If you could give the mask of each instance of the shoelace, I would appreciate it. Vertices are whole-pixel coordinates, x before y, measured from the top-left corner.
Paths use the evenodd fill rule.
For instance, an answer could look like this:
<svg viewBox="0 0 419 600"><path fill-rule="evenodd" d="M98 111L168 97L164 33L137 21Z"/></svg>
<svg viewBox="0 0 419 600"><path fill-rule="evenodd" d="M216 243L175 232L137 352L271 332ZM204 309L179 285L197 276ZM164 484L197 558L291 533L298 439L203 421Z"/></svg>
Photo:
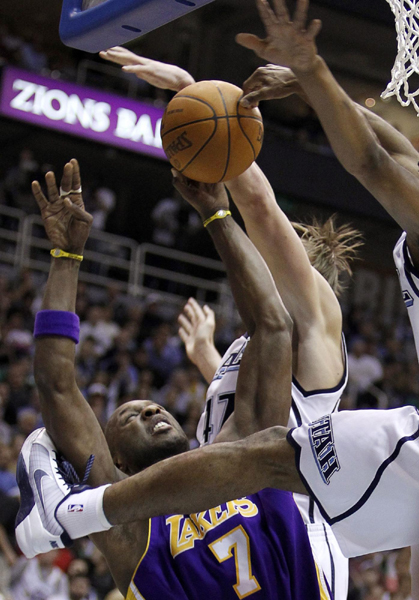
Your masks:
<svg viewBox="0 0 419 600"><path fill-rule="evenodd" d="M76 486L80 486L84 485L87 481L91 471L95 457L92 453L87 461L84 475L81 481L77 473L72 464L61 456L56 455L55 461L57 465L57 471L63 480L71 489Z"/></svg>

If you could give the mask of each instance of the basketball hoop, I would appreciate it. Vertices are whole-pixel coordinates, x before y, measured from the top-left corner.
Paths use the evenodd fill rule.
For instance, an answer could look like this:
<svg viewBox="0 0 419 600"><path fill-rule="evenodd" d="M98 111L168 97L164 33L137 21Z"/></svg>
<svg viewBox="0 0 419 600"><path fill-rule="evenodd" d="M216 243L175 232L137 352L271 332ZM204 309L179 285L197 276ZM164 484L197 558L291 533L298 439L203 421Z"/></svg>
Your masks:
<svg viewBox="0 0 419 600"><path fill-rule="evenodd" d="M409 78L414 74L419 75L419 4L415 3L419 0L387 0L395 17L395 23L397 36L398 52L391 73L392 78L386 89L380 96L385 99L395 95L402 106L413 105L419 117L419 106L418 102L419 88L412 92L409 88Z"/></svg>
<svg viewBox="0 0 419 600"><path fill-rule="evenodd" d="M60 36L63 43L71 47L94 53L104 50L114 46L124 44L213 1L214 0L64 0L60 23Z"/></svg>

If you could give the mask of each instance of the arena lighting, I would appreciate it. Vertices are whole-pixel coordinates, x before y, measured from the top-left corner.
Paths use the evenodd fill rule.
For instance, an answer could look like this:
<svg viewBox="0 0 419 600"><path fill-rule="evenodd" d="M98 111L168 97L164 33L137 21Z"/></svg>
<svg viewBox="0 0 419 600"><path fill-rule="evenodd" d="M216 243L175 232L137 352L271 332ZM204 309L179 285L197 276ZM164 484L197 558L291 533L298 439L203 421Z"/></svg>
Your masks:
<svg viewBox="0 0 419 600"><path fill-rule="evenodd" d="M365 100L365 105L369 108L373 108L376 104L376 102L374 98L373 98L370 97Z"/></svg>
<svg viewBox="0 0 419 600"><path fill-rule="evenodd" d="M167 160L161 145L160 126L164 110L148 104L75 84L44 77L12 67L4 67L0 92L0 113L8 117L65 133Z"/></svg>

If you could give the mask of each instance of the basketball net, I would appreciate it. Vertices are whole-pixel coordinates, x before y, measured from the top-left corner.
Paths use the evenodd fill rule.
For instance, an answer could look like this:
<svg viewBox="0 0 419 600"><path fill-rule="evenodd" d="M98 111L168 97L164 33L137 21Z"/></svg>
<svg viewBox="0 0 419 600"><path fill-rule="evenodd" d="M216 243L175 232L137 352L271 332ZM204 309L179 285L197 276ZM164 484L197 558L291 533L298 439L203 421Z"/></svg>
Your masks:
<svg viewBox="0 0 419 600"><path fill-rule="evenodd" d="M419 74L419 4L418 0L387 0L395 17L395 23L397 36L398 52L391 73L392 78L386 89L380 96L385 99L395 95L402 106L407 106L412 103L419 117L419 108L417 96L419 95L419 89L412 91L409 90L409 78L414 74Z"/></svg>

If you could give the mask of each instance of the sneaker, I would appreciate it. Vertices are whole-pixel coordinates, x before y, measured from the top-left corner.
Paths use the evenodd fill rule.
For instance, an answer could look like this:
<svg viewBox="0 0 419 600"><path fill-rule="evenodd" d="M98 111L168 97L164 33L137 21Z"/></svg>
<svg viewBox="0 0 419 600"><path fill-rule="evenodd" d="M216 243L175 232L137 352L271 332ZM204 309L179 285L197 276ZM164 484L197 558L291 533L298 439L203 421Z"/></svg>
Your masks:
<svg viewBox="0 0 419 600"><path fill-rule="evenodd" d="M27 558L32 558L38 554L48 552L53 549L67 547L72 545L72 541L55 516L56 509L61 502L71 491L72 487L64 478L58 463L58 455L55 447L45 428L34 430L25 441L19 456L17 466L17 480L21 496L20 508L16 518L15 529L16 539L21 550Z"/></svg>

